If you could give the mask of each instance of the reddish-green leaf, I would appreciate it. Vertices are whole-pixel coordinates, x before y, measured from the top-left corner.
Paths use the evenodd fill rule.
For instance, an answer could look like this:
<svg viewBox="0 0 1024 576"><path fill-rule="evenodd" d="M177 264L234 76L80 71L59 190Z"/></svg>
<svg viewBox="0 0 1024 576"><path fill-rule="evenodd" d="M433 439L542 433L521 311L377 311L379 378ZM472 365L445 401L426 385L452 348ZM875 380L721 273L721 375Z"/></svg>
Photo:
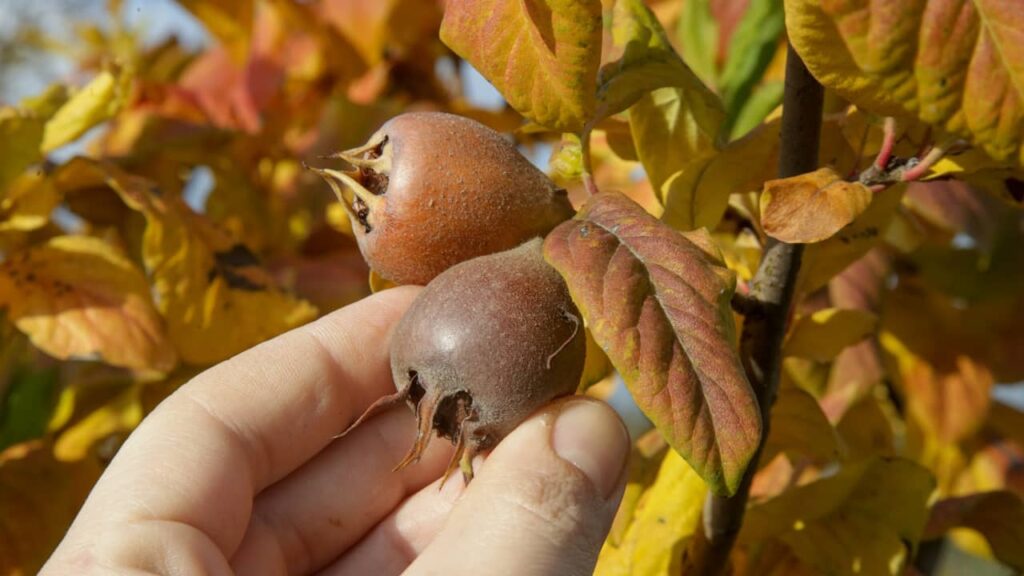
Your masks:
<svg viewBox="0 0 1024 576"><path fill-rule="evenodd" d="M1024 548L1021 544L1024 540L1024 502L1018 494L1007 491L993 491L940 500L933 508L924 535L927 540L941 537L953 527L966 527L976 530L986 538L996 558L1017 570L1024 570Z"/></svg>
<svg viewBox="0 0 1024 576"><path fill-rule="evenodd" d="M599 0L531 0L524 2L510 2L498 0L448 0L440 33L442 40L461 57L467 60L499 90L513 108L537 124L560 131L577 132L592 118L595 107L596 80L600 57L601 33L601 4Z"/></svg>
<svg viewBox="0 0 1024 576"><path fill-rule="evenodd" d="M741 366L735 347L735 330L730 304L735 277L707 251L712 246L706 233L687 236L673 230L645 212L641 207L620 194L605 193L592 197L575 218L552 231L545 243L546 258L561 272L596 339L626 381L637 402L670 443L718 493L733 494L760 439L761 425L757 403Z"/></svg>

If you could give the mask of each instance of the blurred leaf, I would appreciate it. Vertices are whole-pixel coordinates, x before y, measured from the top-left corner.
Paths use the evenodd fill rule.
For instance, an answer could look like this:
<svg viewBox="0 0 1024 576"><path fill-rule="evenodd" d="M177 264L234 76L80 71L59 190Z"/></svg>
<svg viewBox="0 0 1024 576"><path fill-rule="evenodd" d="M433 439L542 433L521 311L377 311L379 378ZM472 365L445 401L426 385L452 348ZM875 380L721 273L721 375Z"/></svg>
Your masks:
<svg viewBox="0 0 1024 576"><path fill-rule="evenodd" d="M62 538L101 472L100 467L95 459L90 458L71 463L57 461L53 458L50 444L36 441L12 446L0 454L0 574L35 574Z"/></svg>
<svg viewBox="0 0 1024 576"><path fill-rule="evenodd" d="M628 464L629 468L625 490L606 543L616 548L622 545L629 529L635 519L637 508L644 499L644 495L653 483L666 457L668 445L657 430L650 430L634 442Z"/></svg>
<svg viewBox="0 0 1024 576"><path fill-rule="evenodd" d="M944 0L899 0L876 4L868 3L858 6L815 0L790 0L785 4L789 39L817 79L860 107L880 115L915 117L927 123L973 141L996 159L1024 162L1024 50L1019 50L1019 40L1024 31L1024 13L1015 2L1004 0L973 0L967 3Z"/></svg>
<svg viewBox="0 0 1024 576"><path fill-rule="evenodd" d="M30 231L44 227L50 220L50 214L61 201L61 196L50 179L41 174L24 173L12 180L6 191L0 190L0 233L10 231Z"/></svg>
<svg viewBox="0 0 1024 576"><path fill-rule="evenodd" d="M887 415L879 400L871 395L860 397L845 410L836 426L836 430L841 439L847 456L851 462L872 457L888 457L896 455L896 441L893 427L895 419Z"/></svg>
<svg viewBox="0 0 1024 576"><path fill-rule="evenodd" d="M611 46L607 46L607 63L601 66L598 77L596 121L626 110L647 93L658 88L676 87L677 97L695 103L688 105L701 114L700 107L720 108L717 97L700 81L675 52L655 15L639 0L620 0L615 3L605 18L611 22Z"/></svg>
<svg viewBox="0 0 1024 576"><path fill-rule="evenodd" d="M610 360L607 355L596 341L590 329L585 329L586 343L586 353L584 367L580 380L580 390L585 390L592 385L596 384L613 372L613 367Z"/></svg>
<svg viewBox="0 0 1024 576"><path fill-rule="evenodd" d="M730 131L735 126L740 115L771 62L785 27L782 0L750 0L747 8L731 36L727 56L718 81L718 85L727 113L726 125ZM765 115L770 110L773 106L765 111Z"/></svg>
<svg viewBox="0 0 1024 576"><path fill-rule="evenodd" d="M236 62L241 62L247 54L252 31L255 9L253 0L179 0L180 4L195 15L198 20L203 23L207 30L227 48Z"/></svg>
<svg viewBox="0 0 1024 576"><path fill-rule="evenodd" d="M899 574L920 538L927 519L927 502L935 483L928 471L908 460L896 459L874 459L847 464L835 474L789 490L774 498L750 504L740 536L740 543L752 543L775 539L784 543L803 561L822 573L833 574Z"/></svg>
<svg viewBox="0 0 1024 576"><path fill-rule="evenodd" d="M0 405L0 450L17 443L42 437L47 429L47 424L56 405L58 380L57 369L53 366L35 366L28 364L21 364L14 369L7 386L6 393Z"/></svg>
<svg viewBox="0 0 1024 576"><path fill-rule="evenodd" d="M117 75L109 71L102 71L86 85L73 94L69 100L59 108L46 123L40 148L42 152L47 153L78 138L91 128L115 115L125 105L132 76L126 71L121 71Z"/></svg>
<svg viewBox="0 0 1024 576"><path fill-rule="evenodd" d="M598 576L652 576L678 573L683 548L699 525L702 507L707 488L701 479L679 455L672 451L667 451L653 484L643 494L634 514L633 520L619 544L606 542L600 553L594 574Z"/></svg>
<svg viewBox="0 0 1024 576"><path fill-rule="evenodd" d="M832 360L845 348L862 340L875 332L878 322L877 316L873 313L861 310L834 308L826 308L801 317L795 323L785 343L784 350L785 355L806 358L823 362Z"/></svg>
<svg viewBox="0 0 1024 576"><path fill-rule="evenodd" d="M1024 570L1024 549L1021 545L1024 540L1024 503L1019 495L1008 491L995 491L974 494L941 500L934 505L924 535L925 540L939 538L955 527L967 527L977 531L985 537L996 558L1018 571Z"/></svg>
<svg viewBox="0 0 1024 576"><path fill-rule="evenodd" d="M865 211L872 200L872 192L861 183L844 181L832 168L823 168L813 172L789 178L770 180L765 183L760 202L762 226L766 234L784 242L793 243L810 243L819 242L830 237Z"/></svg>
<svg viewBox="0 0 1024 576"><path fill-rule="evenodd" d="M772 407L769 434L760 461L767 464L780 452L793 453L820 461L827 461L837 459L839 455L839 443L837 434L814 398L807 392L794 386L785 386L780 389L775 402Z"/></svg>
<svg viewBox="0 0 1024 576"><path fill-rule="evenodd" d="M47 120L53 115L56 110L68 98L65 89L60 86L52 86L39 96L21 102L17 108L5 107L0 109L0 200L7 202L5 190L9 182L24 172L29 166L42 160L42 153L40 149Z"/></svg>
<svg viewBox="0 0 1024 576"><path fill-rule="evenodd" d="M898 208L906 186L899 184L875 194L866 210L827 240L807 246L799 274L798 293L808 293L826 285L828 281L879 243L886 228Z"/></svg>
<svg viewBox="0 0 1024 576"><path fill-rule="evenodd" d="M738 359L730 300L734 287L734 276L705 251L713 243L707 234L682 235L658 221L622 195L606 193L593 196L574 219L562 224L546 237L545 256L560 271L594 336L623 377L638 404L666 438L718 493L734 493L761 434L758 405Z"/></svg>
<svg viewBox="0 0 1024 576"><path fill-rule="evenodd" d="M601 40L601 3L597 0L549 0L524 4L491 0L448 0L440 32L441 38L453 51L468 61L501 92L510 105L528 119L548 128L565 132L579 132L593 118Z"/></svg>
<svg viewBox="0 0 1024 576"><path fill-rule="evenodd" d="M283 292L249 249L233 240L200 215L192 211L180 198L164 195L149 181L125 173L112 165L81 159L77 159L65 167L67 178L99 178L117 193L128 206L144 214L147 223L141 252L147 272L152 280L157 307L166 319L169 335L184 362L195 364L211 364L227 358L264 340L309 321L317 315L314 307Z"/></svg>
<svg viewBox="0 0 1024 576"><path fill-rule="evenodd" d="M716 60L718 54L719 34L719 24L712 14L709 0L687 0L683 5L683 10L678 22L676 33L685 61L705 84L712 86L717 85L718 74Z"/></svg>
<svg viewBox="0 0 1024 576"><path fill-rule="evenodd" d="M141 385L132 385L110 401L89 414L61 433L54 446L54 456L57 460L72 462L86 458L98 443L118 433L128 434L142 421L143 410L140 398Z"/></svg>
<svg viewBox="0 0 1024 576"><path fill-rule="evenodd" d="M149 287L142 273L119 249L97 238L82 236L61 236L12 257L0 267L0 305L7 308L9 318L42 350L58 359L81 359L96 360L142 372L165 373L175 366L176 356L167 339L162 322L151 301Z"/></svg>
<svg viewBox="0 0 1024 576"><path fill-rule="evenodd" d="M742 137L758 126L774 110L781 104L784 90L784 83L780 81L769 81L754 88L749 98L743 101L731 122L731 129L729 133L730 140Z"/></svg>

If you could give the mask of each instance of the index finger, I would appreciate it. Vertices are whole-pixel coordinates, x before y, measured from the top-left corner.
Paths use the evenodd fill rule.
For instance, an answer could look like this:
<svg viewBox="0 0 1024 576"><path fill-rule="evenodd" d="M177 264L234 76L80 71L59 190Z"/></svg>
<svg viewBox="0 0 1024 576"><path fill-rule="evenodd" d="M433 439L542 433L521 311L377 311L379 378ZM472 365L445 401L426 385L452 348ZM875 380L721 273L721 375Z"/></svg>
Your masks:
<svg viewBox="0 0 1024 576"><path fill-rule="evenodd" d="M376 398L393 391L388 358L390 331L417 293L417 288L389 289L257 346L204 372L166 399L126 441L83 508L80 518L90 518L89 522L158 519L185 523L209 536L227 555L238 546L249 520L253 496L317 454Z"/></svg>

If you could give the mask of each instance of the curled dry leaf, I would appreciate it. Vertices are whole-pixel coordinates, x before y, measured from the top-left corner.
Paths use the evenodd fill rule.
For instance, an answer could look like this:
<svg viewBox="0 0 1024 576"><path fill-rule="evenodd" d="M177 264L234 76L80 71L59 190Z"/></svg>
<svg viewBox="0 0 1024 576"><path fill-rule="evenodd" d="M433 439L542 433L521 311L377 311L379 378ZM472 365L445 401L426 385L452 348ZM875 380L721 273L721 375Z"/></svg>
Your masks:
<svg viewBox="0 0 1024 576"><path fill-rule="evenodd" d="M832 168L823 168L813 172L789 178L772 180L765 183L760 202L762 227L768 235L787 243L812 243L824 240L832 236L866 210L872 199L872 192L861 183L844 181Z"/></svg>
<svg viewBox="0 0 1024 576"><path fill-rule="evenodd" d="M142 272L120 250L100 239L86 236L59 236L44 244L11 256L0 268L0 306L6 308L8 316L20 330L26 333L37 347L58 359L92 359L142 372L166 373L175 366L177 358L165 332L162 321L151 300L149 286Z"/></svg>
<svg viewBox="0 0 1024 576"><path fill-rule="evenodd" d="M714 246L706 232L683 235L646 213L640 206L618 193L602 193L591 198L574 220L562 224L550 233L545 243L546 257L561 273L594 336L626 382L638 404L669 441L717 493L733 494L762 435L758 404L738 358L730 303L736 278L710 251Z"/></svg>

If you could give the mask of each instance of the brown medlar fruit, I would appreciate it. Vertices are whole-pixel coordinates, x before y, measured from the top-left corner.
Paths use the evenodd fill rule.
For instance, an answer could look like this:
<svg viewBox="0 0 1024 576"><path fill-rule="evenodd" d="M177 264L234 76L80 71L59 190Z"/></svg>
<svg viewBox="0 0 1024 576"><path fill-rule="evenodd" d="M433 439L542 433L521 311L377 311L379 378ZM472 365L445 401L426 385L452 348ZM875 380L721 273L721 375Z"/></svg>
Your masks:
<svg viewBox="0 0 1024 576"><path fill-rule="evenodd" d="M534 239L512 250L476 258L453 266L426 285L396 327L390 348L392 372L398 391L377 401L349 429L382 410L405 401L417 415L417 434L411 449L395 470L417 461L435 432L457 446L444 478L460 464L468 482L472 475L471 462L474 454L491 448L536 410L557 397L573 394L579 384L585 357L585 337L580 315L559 273L543 260L541 239Z"/></svg>
<svg viewBox="0 0 1024 576"><path fill-rule="evenodd" d="M574 213L565 191L556 187L551 180L519 153L511 142L495 131L467 118L440 112L412 112L389 119L363 146L332 155L353 165L355 170L347 172L325 169L313 169L327 180L349 214L360 250L371 268L380 276L397 284L424 284L454 264L476 257L510 249L535 236L542 236Z"/></svg>

